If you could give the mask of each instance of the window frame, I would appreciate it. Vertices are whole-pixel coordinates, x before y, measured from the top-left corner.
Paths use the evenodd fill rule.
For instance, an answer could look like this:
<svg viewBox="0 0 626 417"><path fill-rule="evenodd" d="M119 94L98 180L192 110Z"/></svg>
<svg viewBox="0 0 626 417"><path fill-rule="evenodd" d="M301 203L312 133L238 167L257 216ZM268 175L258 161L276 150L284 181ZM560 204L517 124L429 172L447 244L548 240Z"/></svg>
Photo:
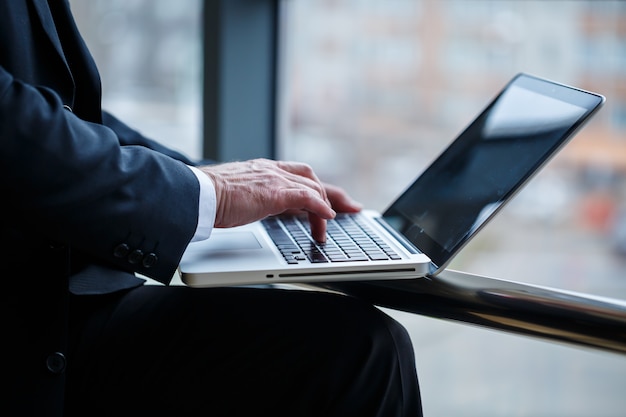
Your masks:
<svg viewBox="0 0 626 417"><path fill-rule="evenodd" d="M202 26L212 28L203 32L203 157L221 162L262 157L276 158L276 126L278 38L280 0L204 0Z"/></svg>

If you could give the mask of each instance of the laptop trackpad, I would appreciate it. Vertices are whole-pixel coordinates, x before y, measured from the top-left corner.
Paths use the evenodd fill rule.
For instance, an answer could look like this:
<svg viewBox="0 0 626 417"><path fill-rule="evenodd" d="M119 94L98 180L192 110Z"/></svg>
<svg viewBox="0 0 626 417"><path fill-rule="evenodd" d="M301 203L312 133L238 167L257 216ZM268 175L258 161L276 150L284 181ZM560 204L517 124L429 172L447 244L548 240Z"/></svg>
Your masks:
<svg viewBox="0 0 626 417"><path fill-rule="evenodd" d="M220 251L221 252L233 250L249 250L262 248L262 246L259 242L254 233L249 231L235 232L222 234L216 233L208 239L207 244L204 248L208 250Z"/></svg>

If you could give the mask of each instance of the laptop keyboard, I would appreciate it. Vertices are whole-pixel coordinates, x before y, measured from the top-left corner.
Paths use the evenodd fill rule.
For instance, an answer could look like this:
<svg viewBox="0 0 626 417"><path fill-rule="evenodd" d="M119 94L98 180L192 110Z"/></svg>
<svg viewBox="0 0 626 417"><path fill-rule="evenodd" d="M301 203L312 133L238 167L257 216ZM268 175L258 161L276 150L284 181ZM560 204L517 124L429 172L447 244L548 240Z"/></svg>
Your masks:
<svg viewBox="0 0 626 417"><path fill-rule="evenodd" d="M399 255L374 232L358 215L338 214L335 219L327 221L327 241L323 243L316 242L310 235L310 228L307 220L294 217L270 217L262 221L269 235L289 265L305 262L318 263L338 262L401 259Z"/></svg>

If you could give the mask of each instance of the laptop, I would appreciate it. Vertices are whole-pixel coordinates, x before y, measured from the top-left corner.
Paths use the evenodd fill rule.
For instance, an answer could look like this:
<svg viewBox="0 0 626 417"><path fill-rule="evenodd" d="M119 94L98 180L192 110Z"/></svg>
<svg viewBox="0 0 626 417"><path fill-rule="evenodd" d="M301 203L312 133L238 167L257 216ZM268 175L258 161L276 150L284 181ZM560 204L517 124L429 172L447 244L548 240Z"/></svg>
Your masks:
<svg viewBox="0 0 626 417"><path fill-rule="evenodd" d="M459 252L498 212L563 146L601 106L605 100L603 96L520 72L505 86L476 118L382 213L368 209L356 214L338 214L336 219L328 222L326 244L315 243L310 237L310 229L305 217L291 216L275 216L240 227L225 229L214 229L209 239L190 244L183 255L179 268L181 279L186 285L199 287L365 280L385 280L412 279L435 275L442 271ZM414 178L417 173L406 173Z"/></svg>

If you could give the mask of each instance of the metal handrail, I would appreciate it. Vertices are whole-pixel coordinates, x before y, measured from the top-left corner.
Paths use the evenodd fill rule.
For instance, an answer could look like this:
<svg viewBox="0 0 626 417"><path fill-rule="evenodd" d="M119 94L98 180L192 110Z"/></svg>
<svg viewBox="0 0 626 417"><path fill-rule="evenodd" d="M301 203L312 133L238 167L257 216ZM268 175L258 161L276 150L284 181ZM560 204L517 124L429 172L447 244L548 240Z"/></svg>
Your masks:
<svg viewBox="0 0 626 417"><path fill-rule="evenodd" d="M475 324L489 328L582 346L596 348L626 354L626 302L619 300L524 284L450 270L445 270L439 276L409 280L365 282L342 282L321 284L312 287L335 291L367 300L375 305L437 318Z"/></svg>

